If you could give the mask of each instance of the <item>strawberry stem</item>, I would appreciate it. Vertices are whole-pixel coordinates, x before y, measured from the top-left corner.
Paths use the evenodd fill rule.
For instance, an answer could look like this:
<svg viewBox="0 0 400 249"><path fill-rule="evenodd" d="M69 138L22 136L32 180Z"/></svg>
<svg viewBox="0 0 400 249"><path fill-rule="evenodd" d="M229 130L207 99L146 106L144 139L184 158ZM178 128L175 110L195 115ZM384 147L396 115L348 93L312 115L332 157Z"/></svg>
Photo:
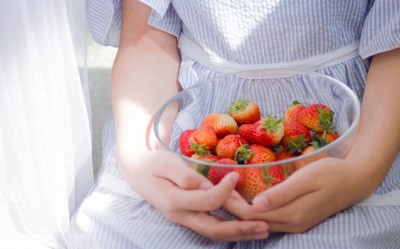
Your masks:
<svg viewBox="0 0 400 249"><path fill-rule="evenodd" d="M241 145L235 152L234 160L239 163L242 164L246 164L249 159L251 158L254 153L254 151L250 149L248 144L243 144L245 145Z"/></svg>

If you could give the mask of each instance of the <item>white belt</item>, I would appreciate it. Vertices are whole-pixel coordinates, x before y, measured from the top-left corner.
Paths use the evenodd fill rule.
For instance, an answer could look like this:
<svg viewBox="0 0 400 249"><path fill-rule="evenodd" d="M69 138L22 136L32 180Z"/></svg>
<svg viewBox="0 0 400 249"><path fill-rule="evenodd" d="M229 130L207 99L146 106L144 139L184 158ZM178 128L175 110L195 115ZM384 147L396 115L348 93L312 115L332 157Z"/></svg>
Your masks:
<svg viewBox="0 0 400 249"><path fill-rule="evenodd" d="M129 185L122 179L108 173L102 173L100 177L98 178L97 182L97 186L100 188L104 189L126 196L131 197L135 199L144 199L141 196L131 189Z"/></svg>
<svg viewBox="0 0 400 249"><path fill-rule="evenodd" d="M112 175L107 173L103 173L98 181L98 187L111 191L115 193L133 198L142 200L143 199L140 195L133 191L125 181ZM356 206L374 207L385 206L400 206L400 191L394 191L386 194L380 195L376 195L374 194L360 203L356 204Z"/></svg>
<svg viewBox="0 0 400 249"><path fill-rule="evenodd" d="M256 78L263 78L271 76L277 77L278 76L290 75L294 73L294 71L306 72L310 72L325 68L348 60L356 57L360 54L358 52L359 42L358 40L344 47L322 54L301 60L282 63L264 64L242 64L225 60L209 53L204 50L185 36L186 35L180 35L178 42L178 46L180 50L184 55L189 57L207 67L211 69L224 74L251 71L263 71L263 73L258 72L252 75Z"/></svg>

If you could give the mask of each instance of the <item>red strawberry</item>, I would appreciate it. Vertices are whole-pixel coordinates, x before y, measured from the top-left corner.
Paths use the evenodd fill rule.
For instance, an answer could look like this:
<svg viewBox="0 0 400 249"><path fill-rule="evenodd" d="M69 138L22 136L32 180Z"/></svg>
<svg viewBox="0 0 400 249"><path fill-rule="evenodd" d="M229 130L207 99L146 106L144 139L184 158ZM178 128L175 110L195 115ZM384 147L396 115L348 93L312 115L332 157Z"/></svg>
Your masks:
<svg viewBox="0 0 400 249"><path fill-rule="evenodd" d="M330 155L324 152L319 152L321 153L317 153L310 157L301 159L302 160L295 161L294 164L295 169L297 170L309 164L318 160L329 156ZM314 141L310 144L310 145L303 149L301 155L305 155L315 151L318 150L319 146L319 144Z"/></svg>
<svg viewBox="0 0 400 249"><path fill-rule="evenodd" d="M308 146L304 148L301 154L302 155L312 152L318 149L327 145L337 139L340 136L336 133L320 132L313 134L312 140Z"/></svg>
<svg viewBox="0 0 400 249"><path fill-rule="evenodd" d="M276 153L277 162L278 161L294 158L295 156L294 154L290 153L286 150L283 150Z"/></svg>
<svg viewBox="0 0 400 249"><path fill-rule="evenodd" d="M282 165L274 165L262 169L264 174L263 178L267 183L271 183L272 187L273 186L283 181L287 178L288 174L284 169Z"/></svg>
<svg viewBox="0 0 400 249"><path fill-rule="evenodd" d="M191 150L190 147L189 139L191 135L195 130L189 129L190 130L185 130L180 136L179 141L179 145L181 153L186 156L191 157L194 153L195 152Z"/></svg>
<svg viewBox="0 0 400 249"><path fill-rule="evenodd" d="M208 173L208 178L214 185L218 184L225 175L233 171L239 173L239 178L236 185L236 189L242 186L243 182L242 175L243 177L244 168L238 167L223 167L211 166ZM237 165L237 162L231 159L227 158L223 158L218 160L214 163L218 164L222 164Z"/></svg>
<svg viewBox="0 0 400 249"><path fill-rule="evenodd" d="M300 111L305 108L305 106L296 100L297 101L293 101L293 102L285 112L283 118L283 122L285 126L286 124L294 121L297 122L297 117Z"/></svg>
<svg viewBox="0 0 400 249"><path fill-rule="evenodd" d="M227 158L234 159L237 149L241 147L243 145L247 143L245 139L242 138L238 135L233 134L229 134L223 138L218 142L215 150L217 155L221 157L222 158Z"/></svg>
<svg viewBox="0 0 400 249"><path fill-rule="evenodd" d="M255 133L255 125L253 124L244 124L240 126L239 125L238 133L240 136L241 137L245 139L249 144L255 143L254 135Z"/></svg>
<svg viewBox="0 0 400 249"><path fill-rule="evenodd" d="M327 131L331 131L333 128L333 123L332 125L334 113L330 108L325 105L321 104L314 104L304 108L304 109L299 112L297 119L300 123L306 126L311 130L317 132Z"/></svg>
<svg viewBox="0 0 400 249"><path fill-rule="evenodd" d="M336 133L318 132L313 135L312 140L308 146L304 148L301 154L302 155L304 155L311 152L316 150L327 145L337 139L340 136Z"/></svg>
<svg viewBox="0 0 400 249"><path fill-rule="evenodd" d="M273 185L270 183L265 181L264 178L261 167L251 167L249 168L244 168L244 172L242 176L243 178L243 182L241 186L237 188L238 192L240 193L243 198L249 202L251 202L254 197L265 190L271 187Z"/></svg>
<svg viewBox="0 0 400 249"><path fill-rule="evenodd" d="M254 139L256 143L266 146L273 146L279 143L281 140L283 136L284 132L284 127L282 121L282 119L276 117L268 116L263 118L255 123L254 124L255 128Z"/></svg>
<svg viewBox="0 0 400 249"><path fill-rule="evenodd" d="M231 103L228 109L228 114L234 118L238 125L247 124L251 124L255 122L261 118L260 109L257 103L247 99L240 99Z"/></svg>
<svg viewBox="0 0 400 249"><path fill-rule="evenodd" d="M238 127L237 123L236 122L231 116L227 114L212 113L205 116L202 122L202 125L210 125L214 129L217 136L218 137L223 137L229 134L233 134L237 133Z"/></svg>
<svg viewBox="0 0 400 249"><path fill-rule="evenodd" d="M272 149L268 147L266 147L262 145L257 144L253 144L249 146L249 150L253 151L252 155L251 155L250 159L245 162L247 164L258 164L265 163L269 162L276 161L276 156Z"/></svg>
<svg viewBox="0 0 400 249"><path fill-rule="evenodd" d="M203 125L192 133L188 140L190 146L190 150L195 152L196 154L203 155L209 154L211 150L214 150L216 146L218 141L217 136L214 130L211 126L207 125Z"/></svg>
<svg viewBox="0 0 400 249"><path fill-rule="evenodd" d="M251 158L254 153L254 151L249 149L249 144L245 144L241 146L236 150L234 160L241 164L245 164Z"/></svg>
<svg viewBox="0 0 400 249"><path fill-rule="evenodd" d="M288 151L288 152L292 154L295 153L301 153L302 149L306 147L311 140L311 136L310 132L307 127L303 125L298 122L292 122L284 126L284 134L281 143Z"/></svg>
<svg viewBox="0 0 400 249"><path fill-rule="evenodd" d="M281 145L278 146L274 148L274 153L275 151L277 161L280 161L294 158L295 156L294 154L290 153ZM294 165L291 163L287 163L289 164L282 164L281 167L285 177L286 178L290 175L295 171Z"/></svg>
<svg viewBox="0 0 400 249"><path fill-rule="evenodd" d="M314 134L313 138L319 137L318 138L321 140L323 140L328 144L334 141L338 138L339 138L339 134L335 131L331 131L333 132L318 132Z"/></svg>
<svg viewBox="0 0 400 249"><path fill-rule="evenodd" d="M199 163L194 163L189 166L199 173L207 177L210 167L210 166ZM197 160L211 163L215 162L220 159L220 157L215 155L206 155L200 156L196 154L195 153L192 157L192 158Z"/></svg>
<svg viewBox="0 0 400 249"><path fill-rule="evenodd" d="M251 167L249 168L245 168L244 172L243 181L243 185L237 190L246 200L250 202L256 195L265 190L271 187L274 182L272 176L265 173L262 167ZM249 146L249 150L253 151L251 158L245 163L249 164L258 164L276 161L276 156L272 149L258 144L253 144Z"/></svg>
<svg viewBox="0 0 400 249"><path fill-rule="evenodd" d="M317 148L310 144L310 145L307 146L302 150L301 155L304 155L312 152L319 148Z"/></svg>

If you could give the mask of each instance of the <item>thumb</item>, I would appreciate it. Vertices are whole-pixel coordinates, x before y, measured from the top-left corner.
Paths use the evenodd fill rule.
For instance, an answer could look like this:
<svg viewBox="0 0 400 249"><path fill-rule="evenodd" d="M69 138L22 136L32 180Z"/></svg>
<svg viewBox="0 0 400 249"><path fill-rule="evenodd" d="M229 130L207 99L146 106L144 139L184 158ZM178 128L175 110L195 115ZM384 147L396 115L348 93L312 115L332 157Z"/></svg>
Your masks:
<svg viewBox="0 0 400 249"><path fill-rule="evenodd" d="M170 161L167 170L163 169L161 174L159 176L167 179L182 189L192 190L193 189L201 189L206 190L213 187L213 184L204 176L188 165L183 159L179 158L175 158L173 162Z"/></svg>
<svg viewBox="0 0 400 249"><path fill-rule="evenodd" d="M305 172L296 172L297 174L292 175L284 181L259 194L253 199L252 204L253 208L258 211L268 211L276 209L284 206L290 203L296 199L311 192L315 191L314 185L312 183L314 182L305 174L301 174Z"/></svg>

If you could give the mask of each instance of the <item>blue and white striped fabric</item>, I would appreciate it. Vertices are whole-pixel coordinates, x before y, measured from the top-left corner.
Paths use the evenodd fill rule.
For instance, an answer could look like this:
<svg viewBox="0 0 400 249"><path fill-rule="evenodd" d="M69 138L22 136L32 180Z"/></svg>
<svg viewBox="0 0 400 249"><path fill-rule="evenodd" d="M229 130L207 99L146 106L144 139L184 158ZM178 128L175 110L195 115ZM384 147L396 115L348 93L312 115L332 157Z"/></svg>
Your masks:
<svg viewBox="0 0 400 249"><path fill-rule="evenodd" d="M183 35L211 57L245 65L279 65L296 61L303 61L341 48L359 42L359 56L316 70L320 73L331 76L345 83L362 99L367 71L369 66L369 56L400 47L400 2L396 0L378 0L374 1L360 0L349 1L345 0L330 1L320 0L299 1L291 0L256 0L252 1L238 0L140 0L152 8L153 12L148 21L151 25L174 35L179 38ZM369 200L340 212L304 234L285 234L273 235L266 240L234 243L216 243L180 226L167 221L162 215L129 189L124 183L118 170L115 155L115 133L111 114L103 133L103 168L97 185L83 203L73 219L71 231L71 248L141 248L145 249L156 248L244 248L285 248L350 248L358 249L375 248L396 249L400 248L400 172L400 156L395 160L390 171L384 181L375 192L375 196L380 197L391 196L384 201ZM120 0L88 0L88 19L93 36L98 43L108 46L118 46L120 22ZM206 66L188 54L183 53L179 79L184 89L201 81L223 75L219 71ZM215 89L217 94L224 89Z"/></svg>

